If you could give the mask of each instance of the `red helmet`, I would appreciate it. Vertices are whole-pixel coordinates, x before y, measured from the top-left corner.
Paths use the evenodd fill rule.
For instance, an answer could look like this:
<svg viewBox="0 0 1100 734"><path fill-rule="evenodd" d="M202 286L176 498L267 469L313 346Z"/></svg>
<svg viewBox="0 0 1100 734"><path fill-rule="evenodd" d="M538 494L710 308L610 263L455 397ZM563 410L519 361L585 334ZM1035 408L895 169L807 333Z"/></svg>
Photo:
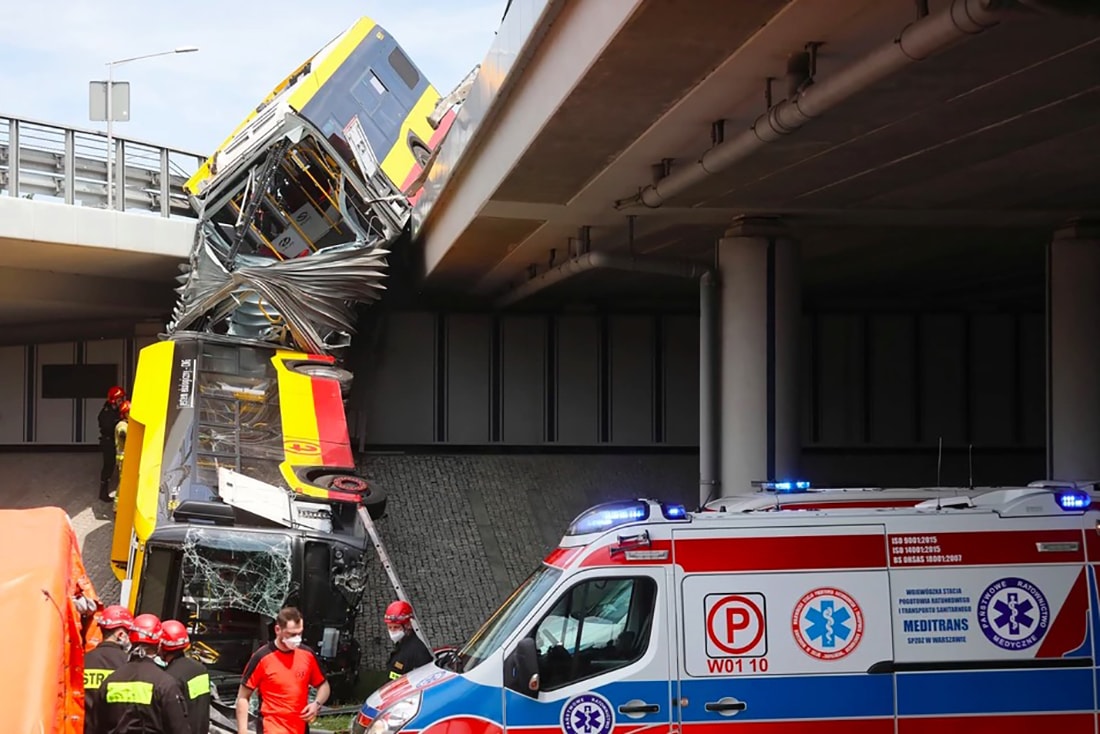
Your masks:
<svg viewBox="0 0 1100 734"><path fill-rule="evenodd" d="M97 617L97 621L100 628L104 630L113 630L121 628L129 630L134 620L130 611L125 607L118 605L107 606Z"/></svg>
<svg viewBox="0 0 1100 734"><path fill-rule="evenodd" d="M129 638L132 644L158 645L162 638L163 631L161 622L157 616L152 614L141 614L134 618L130 628Z"/></svg>
<svg viewBox="0 0 1100 734"><path fill-rule="evenodd" d="M413 616L413 608L407 601L401 600L397 600L388 605L384 614L384 620L388 623L404 624L409 622Z"/></svg>
<svg viewBox="0 0 1100 734"><path fill-rule="evenodd" d="M162 649L170 651L185 650L190 646L189 636L186 628L180 621L174 620L165 620L162 624L162 632L161 645Z"/></svg>
<svg viewBox="0 0 1100 734"><path fill-rule="evenodd" d="M116 404L125 399L125 392L120 386L112 386L107 393L107 400L109 403Z"/></svg>
<svg viewBox="0 0 1100 734"><path fill-rule="evenodd" d="M122 418L127 418L130 411L131 405L130 400L123 400L119 407L119 413Z"/></svg>

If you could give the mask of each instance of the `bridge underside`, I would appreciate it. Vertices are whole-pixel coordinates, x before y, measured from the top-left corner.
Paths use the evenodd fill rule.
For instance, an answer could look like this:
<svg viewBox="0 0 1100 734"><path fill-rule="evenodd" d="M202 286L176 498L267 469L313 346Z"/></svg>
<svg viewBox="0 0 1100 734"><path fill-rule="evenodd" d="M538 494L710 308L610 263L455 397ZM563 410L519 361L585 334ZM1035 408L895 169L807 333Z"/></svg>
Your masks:
<svg viewBox="0 0 1100 734"><path fill-rule="evenodd" d="M168 219L0 196L0 320L2 344L21 344L57 340L133 335L135 322L153 319L161 323L172 308L177 265L186 259L194 232L194 220Z"/></svg>
<svg viewBox="0 0 1100 734"><path fill-rule="evenodd" d="M909 301L1027 303L1041 309L1043 247L1059 223L1098 213L1100 87L1088 80L1100 59L1100 23L1014 8L995 25L857 91L821 115L669 197L658 208L614 206L665 175L693 165L718 140L732 140L766 112L767 76L773 105L787 97L787 57L816 44L814 84L823 85L889 44L917 17L913 3L860 0L729 3L715 0L693 4L689 15L676 3L640 3L622 25L604 28L606 43L570 85L544 125L537 116L538 94L522 86L512 91L492 125L480 131L478 154L462 162L423 228L428 285L439 293L475 293L488 303L580 249L713 263L716 241L735 216L749 214L780 215L801 244L806 298L842 305L870 304L884 296ZM692 283L596 269L518 302L530 306L590 299L693 297ZM524 73L528 87L576 64L570 39L597 36L587 3L566 5ZM930 3L933 14L948 8L947 0Z"/></svg>

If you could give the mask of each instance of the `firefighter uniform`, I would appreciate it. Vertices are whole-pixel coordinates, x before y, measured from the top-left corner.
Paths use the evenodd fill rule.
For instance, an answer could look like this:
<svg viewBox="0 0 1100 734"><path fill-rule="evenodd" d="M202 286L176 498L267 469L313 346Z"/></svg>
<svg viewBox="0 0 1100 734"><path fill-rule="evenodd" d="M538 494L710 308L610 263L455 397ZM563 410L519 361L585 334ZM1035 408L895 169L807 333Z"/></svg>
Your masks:
<svg viewBox="0 0 1100 734"><path fill-rule="evenodd" d="M86 706L86 716L89 716L94 698L93 693L99 689L106 678L128 662L128 654L118 643L110 641L103 641L84 656L84 669L83 676Z"/></svg>
<svg viewBox="0 0 1100 734"><path fill-rule="evenodd" d="M165 671L179 681L183 694L187 700L189 725L193 734L208 734L209 726L211 695L210 679L207 669L203 664L184 655L180 655L167 664Z"/></svg>
<svg viewBox="0 0 1100 734"><path fill-rule="evenodd" d="M398 678L411 670L433 661L433 656L419 636L409 630L397 643L387 662L387 668L390 680Z"/></svg>
<svg viewBox="0 0 1100 734"><path fill-rule="evenodd" d="M191 734L188 718L187 703L178 681L159 667L153 659L146 657L136 657L110 675L92 695L93 705L86 730L87 734L128 734L132 732L155 732L163 734Z"/></svg>

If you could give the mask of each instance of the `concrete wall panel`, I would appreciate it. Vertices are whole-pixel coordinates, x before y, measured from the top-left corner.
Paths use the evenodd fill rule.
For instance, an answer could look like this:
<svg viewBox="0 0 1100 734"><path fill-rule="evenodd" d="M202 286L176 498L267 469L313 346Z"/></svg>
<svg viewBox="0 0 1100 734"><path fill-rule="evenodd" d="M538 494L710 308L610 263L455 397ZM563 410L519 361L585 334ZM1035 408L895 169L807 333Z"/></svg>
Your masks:
<svg viewBox="0 0 1100 734"><path fill-rule="evenodd" d="M118 384L124 387L128 395L133 394L131 372L126 363L127 340L121 339L101 340L83 343L84 355L83 360L85 364L116 364ZM97 417L105 396L90 398L80 401L83 418L83 426L82 443L96 443L98 439L98 426Z"/></svg>
<svg viewBox="0 0 1100 734"><path fill-rule="evenodd" d="M1020 365L1017 359L1016 317L1006 314L984 314L975 316L970 320L970 440L977 446L1008 446L1016 441L1015 429L1020 403L1018 384Z"/></svg>
<svg viewBox="0 0 1100 734"><path fill-rule="evenodd" d="M506 444L536 445L544 442L546 430L545 393L546 361L546 319L538 316L510 316L501 319L501 411L501 441Z"/></svg>
<svg viewBox="0 0 1100 734"><path fill-rule="evenodd" d="M42 398L42 369L43 365L60 364L70 365L75 363L75 355L76 345L71 342L39 345L36 348L36 362L35 366L36 380L35 398L34 442L48 444L70 444L75 442L75 429L74 420L76 416L75 401L71 399L50 399Z"/></svg>
<svg viewBox="0 0 1100 734"><path fill-rule="evenodd" d="M870 317L868 330L870 415L870 436L872 444L887 446L909 445L915 441L916 411L915 320L909 315L882 315Z"/></svg>
<svg viewBox="0 0 1100 734"><path fill-rule="evenodd" d="M446 441L456 444L485 444L490 442L492 322L488 316L453 314L445 318L446 340Z"/></svg>
<svg viewBox="0 0 1100 734"><path fill-rule="evenodd" d="M919 441L936 445L941 437L945 445L961 445L966 443L968 406L967 363L967 324L964 317L952 314L922 316L919 321L920 379L918 384L920 427Z"/></svg>
<svg viewBox="0 0 1100 734"><path fill-rule="evenodd" d="M676 446L693 446L699 443L699 322L696 316L668 316L662 318L661 326L663 357L663 380L662 390L664 426L664 444Z"/></svg>
<svg viewBox="0 0 1100 734"><path fill-rule="evenodd" d="M24 442L25 410L27 404L26 355L27 348L22 346L10 346L0 348L0 444L19 444Z"/></svg>
<svg viewBox="0 0 1100 734"><path fill-rule="evenodd" d="M563 316L556 318L556 367L555 400L557 428L555 437L558 442L578 446L593 446L600 441L600 395L599 320L593 316Z"/></svg>
<svg viewBox="0 0 1100 734"><path fill-rule="evenodd" d="M432 444L435 439L436 364L436 315L422 312L396 312L388 315L381 347L373 350L369 368L361 372L362 408L365 439L370 444Z"/></svg>
<svg viewBox="0 0 1100 734"><path fill-rule="evenodd" d="M611 424L610 443L622 445L643 445L654 443L654 320L648 316L619 316L609 318L610 388Z"/></svg>
<svg viewBox="0 0 1100 734"><path fill-rule="evenodd" d="M865 427L865 357L866 353L864 319L858 315L843 314L822 316L817 322L818 356L817 384L813 386L821 412L818 421L818 442L825 445L847 445L863 443Z"/></svg>

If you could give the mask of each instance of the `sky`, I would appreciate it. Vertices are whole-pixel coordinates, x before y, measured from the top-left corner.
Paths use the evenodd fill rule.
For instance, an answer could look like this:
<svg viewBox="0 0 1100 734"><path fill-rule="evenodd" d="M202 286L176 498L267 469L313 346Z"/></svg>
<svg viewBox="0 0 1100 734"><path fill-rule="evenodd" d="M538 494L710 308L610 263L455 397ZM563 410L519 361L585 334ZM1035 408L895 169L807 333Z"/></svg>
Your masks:
<svg viewBox="0 0 1100 734"><path fill-rule="evenodd" d="M106 123L89 121L89 81L106 79L108 61L189 46L199 46L199 52L146 59L115 67L115 81L130 81L130 121L114 123L114 135L205 155L211 153L262 99L296 67L365 14L391 33L441 94L446 94L487 54L508 0L421 0L415 4L396 0L293 0L192 0L182 3L148 0L30 0L7 4L0 16L0 115L103 131Z"/></svg>

